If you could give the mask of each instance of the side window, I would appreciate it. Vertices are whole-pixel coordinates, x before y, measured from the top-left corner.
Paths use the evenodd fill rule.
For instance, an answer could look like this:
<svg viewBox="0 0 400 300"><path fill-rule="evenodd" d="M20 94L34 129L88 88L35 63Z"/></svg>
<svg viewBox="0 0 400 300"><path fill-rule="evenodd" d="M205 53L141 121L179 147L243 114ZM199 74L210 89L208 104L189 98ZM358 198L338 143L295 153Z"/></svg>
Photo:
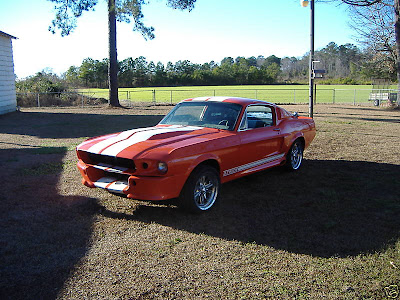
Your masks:
<svg viewBox="0 0 400 300"><path fill-rule="evenodd" d="M247 128L249 129L253 129L262 127L273 126L274 123L273 118L272 108L267 106L261 105L254 105L248 107L246 113L247 111Z"/></svg>

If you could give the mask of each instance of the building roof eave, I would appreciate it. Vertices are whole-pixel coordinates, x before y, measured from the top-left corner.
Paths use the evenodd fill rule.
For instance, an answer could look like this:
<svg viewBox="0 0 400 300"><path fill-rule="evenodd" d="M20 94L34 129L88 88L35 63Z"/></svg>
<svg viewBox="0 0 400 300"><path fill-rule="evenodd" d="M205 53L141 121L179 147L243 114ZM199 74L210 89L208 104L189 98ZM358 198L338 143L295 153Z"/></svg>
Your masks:
<svg viewBox="0 0 400 300"><path fill-rule="evenodd" d="M0 36L4 36L12 39L19 39L17 37L13 36L2 31L0 31Z"/></svg>

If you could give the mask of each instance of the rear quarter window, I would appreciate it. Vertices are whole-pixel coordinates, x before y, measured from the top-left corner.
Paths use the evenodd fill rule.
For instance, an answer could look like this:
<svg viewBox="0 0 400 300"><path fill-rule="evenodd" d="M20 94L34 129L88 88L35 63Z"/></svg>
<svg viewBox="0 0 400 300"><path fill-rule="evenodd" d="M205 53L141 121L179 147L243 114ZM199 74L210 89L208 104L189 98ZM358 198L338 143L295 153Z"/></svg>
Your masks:
<svg viewBox="0 0 400 300"><path fill-rule="evenodd" d="M274 123L274 117L272 108L268 106L260 105L253 105L248 107L246 111L247 119L247 123L248 129L252 129L262 127L272 126Z"/></svg>

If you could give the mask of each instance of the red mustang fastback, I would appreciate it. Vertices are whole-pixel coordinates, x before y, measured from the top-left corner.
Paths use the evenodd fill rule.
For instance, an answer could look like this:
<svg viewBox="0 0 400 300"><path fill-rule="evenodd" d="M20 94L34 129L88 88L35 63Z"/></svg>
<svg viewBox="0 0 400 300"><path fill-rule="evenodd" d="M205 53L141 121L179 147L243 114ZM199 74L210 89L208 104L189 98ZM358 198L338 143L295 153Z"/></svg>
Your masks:
<svg viewBox="0 0 400 300"><path fill-rule="evenodd" d="M181 101L162 120L159 124L153 127L134 129L89 139L77 147L78 167L83 177L83 184L92 188L97 187L135 199L146 200L163 200L177 198L179 205L192 212L201 212L210 209L218 198L221 184L255 172L282 165L293 171L300 169L303 158L303 150L308 147L316 134L315 123L311 118L299 117L274 104L262 101L242 98L224 97L202 97Z"/></svg>

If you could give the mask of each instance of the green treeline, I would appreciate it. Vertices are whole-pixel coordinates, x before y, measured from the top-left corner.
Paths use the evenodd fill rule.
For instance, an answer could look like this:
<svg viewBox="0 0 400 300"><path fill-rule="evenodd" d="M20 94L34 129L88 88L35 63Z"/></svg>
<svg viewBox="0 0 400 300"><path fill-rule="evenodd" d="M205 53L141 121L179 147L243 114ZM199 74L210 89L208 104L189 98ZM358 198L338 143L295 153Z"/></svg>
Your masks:
<svg viewBox="0 0 400 300"><path fill-rule="evenodd" d="M180 60L175 63L169 62L165 65L160 62L147 61L145 57L129 58L120 61L118 75L119 87L173 86L214 85L255 85L293 83L303 84L308 82L309 62L309 55L307 52L302 58L288 57L280 58L274 55L266 57L261 55L249 57L226 57L219 62L212 61L201 64L196 64L186 60ZM383 78L396 81L395 63L382 56L371 53L367 50L362 50L352 44L338 45L332 42L315 53L315 60L319 61L314 67L326 70L325 79L319 81L320 84L364 84L375 78ZM79 67L72 66L61 77L44 71L30 77L17 81L17 91L22 92L56 92L69 87L108 88L108 59L96 60L87 57Z"/></svg>
<svg viewBox="0 0 400 300"><path fill-rule="evenodd" d="M187 60L179 61L174 64L168 61L167 66L160 62L156 63L147 61L145 57L141 56L135 59L129 58L119 62L119 66L118 79L120 87L168 86L197 85L234 85L257 84L272 84L278 81L278 78L281 72L280 67L281 59L275 56L271 56L267 58L261 56L248 58L240 57L234 59L230 57L224 58L219 64L213 61L202 64L194 64ZM70 67L65 74L65 80L72 85L79 86L103 88L108 87L107 76L107 58L101 61L88 58L82 62L81 67Z"/></svg>

